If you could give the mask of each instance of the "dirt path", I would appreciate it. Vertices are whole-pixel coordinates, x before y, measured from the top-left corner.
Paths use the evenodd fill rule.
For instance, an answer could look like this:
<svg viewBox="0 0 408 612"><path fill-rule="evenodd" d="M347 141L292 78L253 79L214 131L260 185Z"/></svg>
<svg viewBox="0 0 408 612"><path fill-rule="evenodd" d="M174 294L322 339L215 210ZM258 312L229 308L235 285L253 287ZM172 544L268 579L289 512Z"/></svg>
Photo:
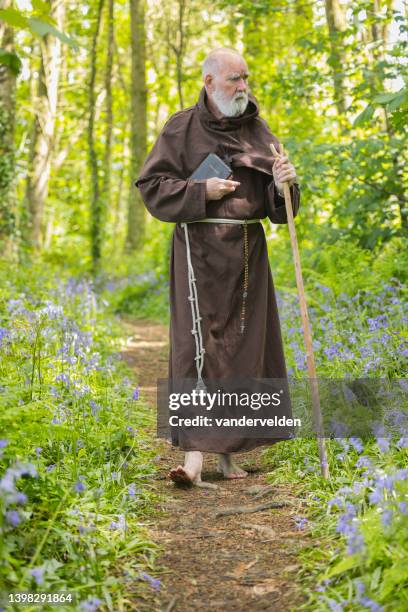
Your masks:
<svg viewBox="0 0 408 612"><path fill-rule="evenodd" d="M163 567L162 586L159 593L152 592L152 598L139 603L135 609L165 612L186 612L216 610L221 612L270 610L276 612L296 609L303 599L295 579L299 564L297 556L302 547L310 543L308 534L295 528L294 515L302 514L302 502L291 487L279 485L266 492L268 468L262 460L262 448L237 456L238 464L250 472L247 478L228 481L215 472L215 455L205 454L203 480L218 482L218 491L197 488L183 489L177 487L166 477L170 468L183 462L183 452L155 438L161 460L157 483L163 501L161 505L163 512L151 534L152 538L163 547L158 563ZM137 321L126 318L124 323L128 336L128 345L123 354L128 363L135 369L142 397L156 410L156 378L167 376L167 327L145 321ZM289 505L278 509L268 509L254 513L215 517L217 511L237 506L250 507L270 501L285 501ZM253 491L256 486L260 491L257 498Z"/></svg>

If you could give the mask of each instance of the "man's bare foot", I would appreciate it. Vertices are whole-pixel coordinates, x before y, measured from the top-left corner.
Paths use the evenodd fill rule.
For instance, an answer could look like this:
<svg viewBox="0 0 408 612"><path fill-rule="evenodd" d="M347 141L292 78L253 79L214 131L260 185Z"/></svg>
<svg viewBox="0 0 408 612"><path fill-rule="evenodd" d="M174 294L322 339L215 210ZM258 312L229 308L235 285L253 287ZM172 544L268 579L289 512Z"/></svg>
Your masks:
<svg viewBox="0 0 408 612"><path fill-rule="evenodd" d="M183 484L193 486L194 482L190 474L186 472L183 466L180 465L175 468L171 469L169 473L169 477L177 484Z"/></svg>
<svg viewBox="0 0 408 612"><path fill-rule="evenodd" d="M201 473L203 461L202 453L199 451L190 451L185 453L185 461L184 466L179 465L171 470L170 469L169 476L176 484L181 484L189 486L197 486L203 488L218 489L217 485L201 481Z"/></svg>
<svg viewBox="0 0 408 612"><path fill-rule="evenodd" d="M230 479L245 478L249 473L242 469L238 466L232 461L231 455L227 454L219 454L218 471L223 473L224 477Z"/></svg>

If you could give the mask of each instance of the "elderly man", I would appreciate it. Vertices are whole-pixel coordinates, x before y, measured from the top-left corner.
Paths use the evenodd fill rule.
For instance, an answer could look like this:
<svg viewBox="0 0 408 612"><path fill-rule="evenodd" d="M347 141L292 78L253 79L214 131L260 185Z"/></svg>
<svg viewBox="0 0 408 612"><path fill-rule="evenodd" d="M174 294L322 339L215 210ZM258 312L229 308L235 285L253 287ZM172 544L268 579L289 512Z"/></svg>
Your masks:
<svg viewBox="0 0 408 612"><path fill-rule="evenodd" d="M272 157L270 146L272 142L279 151L279 143L259 114L258 102L249 91L247 63L239 53L230 49L216 49L209 54L202 65L204 83L197 104L176 113L168 120L146 160L136 184L150 213L162 221L176 223L173 234L170 273L170 338L169 379L190 379L199 376L200 380L234 378L283 379L287 377L278 313L263 227L259 220L268 217L274 223L287 223L282 183L289 182L294 216L298 212L300 196L295 169L286 156ZM187 432L172 431L172 443L186 451L184 466L175 467L169 474L174 481L204 486L212 486L201 481L202 452L218 452L220 469L226 478L242 478L248 474L232 461L231 454L274 443L273 439L237 436L233 438L196 438ZM232 177L199 179L189 178L210 153L214 153L232 169Z"/></svg>

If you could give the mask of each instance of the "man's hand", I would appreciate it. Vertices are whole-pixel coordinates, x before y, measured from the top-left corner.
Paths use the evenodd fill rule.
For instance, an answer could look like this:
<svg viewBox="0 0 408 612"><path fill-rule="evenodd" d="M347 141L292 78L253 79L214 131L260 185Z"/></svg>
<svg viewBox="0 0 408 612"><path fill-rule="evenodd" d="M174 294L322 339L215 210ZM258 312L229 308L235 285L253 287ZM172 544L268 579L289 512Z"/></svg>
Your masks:
<svg viewBox="0 0 408 612"><path fill-rule="evenodd" d="M236 181L228 180L215 177L206 180L206 200L218 200L227 194L233 192L240 183Z"/></svg>
<svg viewBox="0 0 408 612"><path fill-rule="evenodd" d="M293 185L296 179L296 172L294 167L289 161L287 156L282 156L275 159L272 166L273 176L275 184L279 192L283 193L283 183L286 182L288 183L289 187Z"/></svg>

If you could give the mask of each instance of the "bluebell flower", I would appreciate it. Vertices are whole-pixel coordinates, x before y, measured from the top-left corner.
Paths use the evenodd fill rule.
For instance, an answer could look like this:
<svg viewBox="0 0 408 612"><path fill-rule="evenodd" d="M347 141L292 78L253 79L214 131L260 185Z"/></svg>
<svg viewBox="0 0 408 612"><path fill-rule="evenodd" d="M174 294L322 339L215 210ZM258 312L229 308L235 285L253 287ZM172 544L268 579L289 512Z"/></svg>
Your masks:
<svg viewBox="0 0 408 612"><path fill-rule="evenodd" d="M363 583L361 579L357 579L356 578L355 583L357 594L357 598L361 597L365 592L366 591L366 587L364 583Z"/></svg>
<svg viewBox="0 0 408 612"><path fill-rule="evenodd" d="M352 437L350 438L350 442L354 448L358 453L361 453L363 451L364 447L360 438Z"/></svg>
<svg viewBox="0 0 408 612"><path fill-rule="evenodd" d="M89 403L90 403L91 411L93 416L96 416L101 409L101 406L91 399Z"/></svg>
<svg viewBox="0 0 408 612"><path fill-rule="evenodd" d="M362 535L356 531L350 534L348 538L347 545L347 550L349 555L354 555L359 553L364 550L364 539Z"/></svg>
<svg viewBox="0 0 408 612"><path fill-rule="evenodd" d="M119 516L118 514L118 521L112 521L110 525L110 529L126 530L127 528L127 523L124 515L120 514Z"/></svg>
<svg viewBox="0 0 408 612"><path fill-rule="evenodd" d="M304 517L297 516L293 517L293 518L295 522L295 525L297 529L302 530L305 528L308 523L308 519Z"/></svg>
<svg viewBox="0 0 408 612"><path fill-rule="evenodd" d="M155 590L159 591L161 586L161 581L158 579L154 578L151 576L146 572L141 572L140 574L141 578L149 583Z"/></svg>
<svg viewBox="0 0 408 612"><path fill-rule="evenodd" d="M135 483L131 483L128 488L128 492L129 496L133 498L135 495Z"/></svg>
<svg viewBox="0 0 408 612"><path fill-rule="evenodd" d="M33 578L34 578L37 585L42 585L44 582L44 568L42 567L36 567L38 568L33 568L29 570L29 572Z"/></svg>
<svg viewBox="0 0 408 612"><path fill-rule="evenodd" d="M357 397L350 387L349 388L346 384L344 387L344 395L345 399L349 402L356 401L357 399Z"/></svg>
<svg viewBox="0 0 408 612"><path fill-rule="evenodd" d="M382 502L384 498L383 492L379 487L375 488L373 492L369 493L369 499L372 504L376 505Z"/></svg>
<svg viewBox="0 0 408 612"><path fill-rule="evenodd" d="M15 527L19 525L21 521L21 517L17 510L10 510L5 513L6 522L12 526Z"/></svg>
<svg viewBox="0 0 408 612"><path fill-rule="evenodd" d="M324 598L324 599L327 603L329 607L330 612L342 612L344 611L344 607L342 602L338 602L330 598Z"/></svg>
<svg viewBox="0 0 408 612"><path fill-rule="evenodd" d="M364 606L373 612L383 612L384 608L379 604L373 600L368 597L364 596L357 600Z"/></svg>
<svg viewBox="0 0 408 612"><path fill-rule="evenodd" d="M393 478L394 481L405 480L407 477L408 479L408 469L406 468L404 469L399 469L394 473Z"/></svg>
<svg viewBox="0 0 408 612"><path fill-rule="evenodd" d="M27 495L23 492L18 491L15 497L15 503L22 505L26 503L28 498L27 499Z"/></svg>
<svg viewBox="0 0 408 612"><path fill-rule="evenodd" d="M96 612L98 608L102 602L99 598L95 597L93 597L89 599L80 603L80 609L84 610L87 612Z"/></svg>
<svg viewBox="0 0 408 612"><path fill-rule="evenodd" d="M38 473L35 465L31 463L21 463L19 462L11 469L14 474L16 478L23 476L28 476L36 478L38 477Z"/></svg>
<svg viewBox="0 0 408 612"><path fill-rule="evenodd" d="M389 451L390 446L390 442L388 439L384 438L377 438L377 444L381 452L385 453L385 452Z"/></svg>
<svg viewBox="0 0 408 612"><path fill-rule="evenodd" d="M328 508L333 508L331 507L336 506L341 509L344 505L344 499L341 497L334 497L328 501Z"/></svg>
<svg viewBox="0 0 408 612"><path fill-rule="evenodd" d="M381 518L382 524L387 527L391 525L393 516L393 512L391 509L387 509L382 513Z"/></svg>
<svg viewBox="0 0 408 612"><path fill-rule="evenodd" d="M74 486L74 488L77 493L81 493L82 492L86 489L86 485L82 482L79 479Z"/></svg>
<svg viewBox="0 0 408 612"><path fill-rule="evenodd" d="M360 456L356 463L355 462L356 467L361 468L371 468L372 466L372 462L370 458L366 456Z"/></svg>

